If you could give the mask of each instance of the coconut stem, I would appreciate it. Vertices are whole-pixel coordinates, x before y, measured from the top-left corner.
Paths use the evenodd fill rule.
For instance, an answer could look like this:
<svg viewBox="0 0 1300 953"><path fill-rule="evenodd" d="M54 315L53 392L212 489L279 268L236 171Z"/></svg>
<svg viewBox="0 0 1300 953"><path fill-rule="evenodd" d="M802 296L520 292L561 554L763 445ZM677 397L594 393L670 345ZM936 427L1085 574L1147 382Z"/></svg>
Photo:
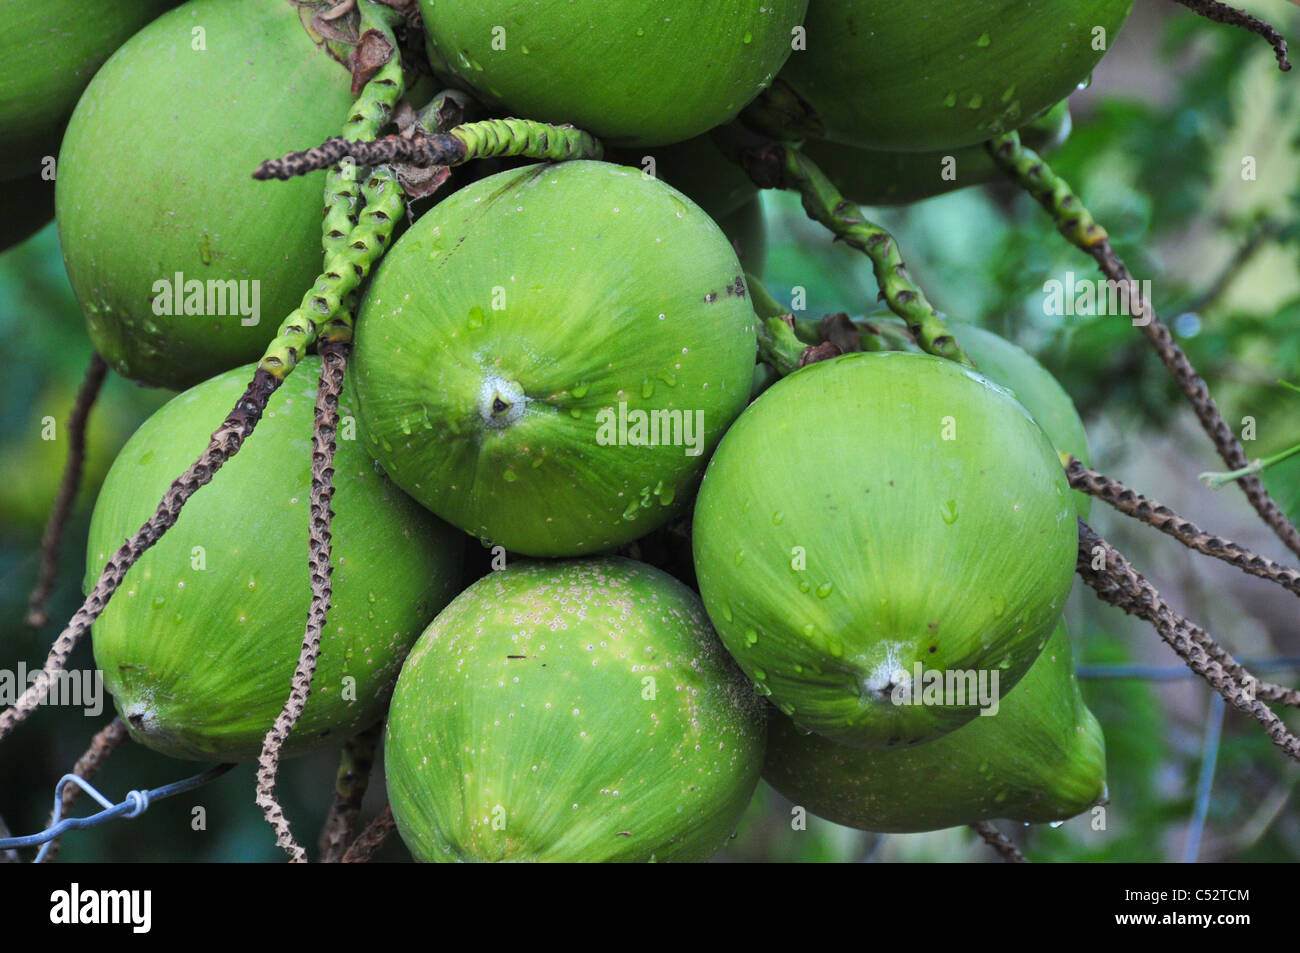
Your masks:
<svg viewBox="0 0 1300 953"><path fill-rule="evenodd" d="M1182 518L1166 506L1142 495L1118 481L1086 466L1071 455L1066 470L1071 487L1100 499L1120 512L1135 518L1176 539L1189 548L1237 567L1246 573L1275 583L1300 596L1300 572L1256 554L1232 541L1207 533L1195 524ZM1300 692L1283 689L1285 697L1265 695L1263 691L1257 692L1263 697L1300 707Z"/></svg>
<svg viewBox="0 0 1300 953"><path fill-rule="evenodd" d="M1202 678L1236 709L1252 717L1261 724L1275 744L1293 759L1300 760L1300 739L1289 732L1283 722L1261 697L1261 684L1225 650L1207 631L1174 612L1155 589L1113 546L1080 520L1077 565L1077 572L1101 599L1149 622L1192 671Z"/></svg>
<svg viewBox="0 0 1300 953"><path fill-rule="evenodd" d="M130 567L174 525L186 501L200 488L208 483L219 469L236 453L260 420L270 396L282 381L259 368L243 394L223 423L211 436L208 446L196 462L171 484L154 513L109 559L90 593L55 641L41 672L14 705L0 713L0 741L29 716L48 694L54 677L65 668L68 657L117 590Z"/></svg>
<svg viewBox="0 0 1300 953"><path fill-rule="evenodd" d="M1027 859L1007 836L1002 833L990 822L985 821L971 824L971 828L1007 863L1028 863Z"/></svg>
<svg viewBox="0 0 1300 953"><path fill-rule="evenodd" d="M1112 247L1105 229L1096 222L1066 182L1054 173L1044 160L1021 144L1018 133L1012 132L989 141L987 147L995 162L1050 213L1067 240L1096 260L1104 276L1127 290L1134 323L1138 325L1190 402L1202 426L1231 470L1244 470L1250 465L1239 440L1224 420L1205 383L1142 292L1141 287ZM1291 551L1300 556L1300 533L1272 499L1257 474L1246 471L1237 481L1253 507L1264 521Z"/></svg>
<svg viewBox="0 0 1300 953"><path fill-rule="evenodd" d="M321 862L336 863L341 860L349 844L353 839L363 800L368 788L372 769L382 730L382 721L345 741L335 782L336 797L320 834L319 849Z"/></svg>
<svg viewBox="0 0 1300 953"><path fill-rule="evenodd" d="M570 125L556 125L530 120L505 118L462 124L449 131L428 136L410 138L400 135L392 135L364 143L354 143L339 137L329 139L317 147L263 162L252 175L258 180L287 179L327 167L349 155L365 165L401 163L418 167L455 166L477 159L505 157L524 157L547 161L603 158L603 147L592 135Z"/></svg>
<svg viewBox="0 0 1300 953"><path fill-rule="evenodd" d="M1281 71L1288 71L1292 68L1288 58L1288 46L1284 37L1268 23L1248 13L1216 0L1174 0L1199 15L1214 22L1240 27L1266 39L1273 48Z"/></svg>
<svg viewBox="0 0 1300 953"><path fill-rule="evenodd" d="M121 718L115 718L94 736L87 749L76 762L71 773L88 781L95 776L115 750L128 740L129 734L126 725ZM70 811L82 790L77 784L63 785L61 816L70 816ZM57 857L60 845L59 838L51 840L39 860L44 863L52 863ZM52 812L46 827L54 825L54 817Z"/></svg>
<svg viewBox="0 0 1300 953"><path fill-rule="evenodd" d="M390 805L386 803L382 810L365 829L343 856L342 863L361 863L368 862L396 828L395 822Z"/></svg>
<svg viewBox="0 0 1300 953"><path fill-rule="evenodd" d="M55 500L44 530L41 543L41 563L37 584L29 596L26 623L34 629L42 628L49 620L46 603L56 581L61 540L80 487L86 451L86 430L90 413L98 397L107 372L107 364L97 353L92 355L67 423L68 449L67 460Z"/></svg>
<svg viewBox="0 0 1300 953"><path fill-rule="evenodd" d="M324 269L300 304L282 323L274 340L268 345L258 366L281 379L291 373L307 348L314 344L321 327L336 318L345 299L356 290L382 252L402 211L399 203L396 216L391 214L391 201L379 202L373 210L368 207L371 195L395 194L400 204L400 190L389 170L374 170L362 190L368 206L357 216L356 180L358 159L351 153L362 141L373 139L388 121L405 88L396 43L387 25L375 25L391 42L393 54L365 85L346 122L343 136L336 140L344 147L328 165L334 166L326 179L323 233ZM347 321L349 339L351 323Z"/></svg>
<svg viewBox="0 0 1300 953"><path fill-rule="evenodd" d="M312 594L305 630L287 701L265 737L258 761L256 802L275 831L277 844L288 852L293 862L306 862L306 851L293 837L289 824L275 795L275 783L282 750L306 705L319 656L321 636L332 599L331 535L334 459L338 418L338 408L350 345L346 342L328 342L320 348L322 366L315 407L310 504L309 568Z"/></svg>
<svg viewBox="0 0 1300 953"><path fill-rule="evenodd" d="M909 275L895 239L888 231L866 219L856 205L843 197L821 170L798 149L787 143L768 141L741 150L741 158L753 180L761 187L790 189L799 193L806 213L833 233L834 237L869 256L882 296L892 311L904 321L924 352L974 367L938 313Z"/></svg>

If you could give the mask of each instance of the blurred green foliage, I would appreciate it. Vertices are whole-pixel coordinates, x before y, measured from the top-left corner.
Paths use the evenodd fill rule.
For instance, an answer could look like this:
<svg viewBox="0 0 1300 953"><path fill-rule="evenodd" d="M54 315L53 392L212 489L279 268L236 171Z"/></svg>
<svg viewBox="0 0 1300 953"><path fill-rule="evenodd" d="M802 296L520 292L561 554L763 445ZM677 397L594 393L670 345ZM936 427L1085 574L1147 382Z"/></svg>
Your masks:
<svg viewBox="0 0 1300 953"><path fill-rule="evenodd" d="M1138 276L1152 278L1155 304L1214 391L1230 423L1254 417L1259 438L1246 446L1253 458L1300 443L1300 397L1275 382L1300 383L1300 86L1276 70L1271 52L1255 36L1207 23L1171 5L1160 32L1130 45L1147 66L1175 76L1167 99L1152 99L1142 88L1099 98L1081 93L1073 138L1049 161L1076 187ZM1009 337L1039 356L1074 397L1087 423L1105 438L1100 461L1122 457L1141 434L1164 433L1185 409L1176 387L1128 321L1113 317L1054 317L1044 313L1043 283L1069 273L1092 278L1092 263L1061 240L1034 202L1005 185L960 192L902 209L870 211L896 234L915 278L941 310ZM0 384L0 668L39 664L54 631L78 606L89 506L111 458L137 424L168 396L111 377L92 418L87 479L64 544L50 627L35 635L21 621L38 566L37 545L66 451L63 426L91 351L50 228L0 256L0 338L8 359ZM1014 833L1034 860L1115 861L1178 859L1192 805L1208 691L1189 714L1184 690L1137 680L1097 680L1083 686L1107 736L1111 799L1101 827L1094 816ZM63 857L69 860L281 860L253 799L253 768L246 765L196 794L160 803L138 820L120 821L65 838ZM1300 815L1291 796L1299 776L1253 723L1228 714L1202 856L1248 860L1300 860ZM967 830L887 837L851 831L809 816L806 830L795 829L790 805L764 785L720 859L818 861L991 859ZM878 291L865 259L830 243L788 194L763 195L769 235L766 285L783 302L802 287L810 314L875 311ZM0 746L0 815L17 834L43 828L54 786L112 711L90 718L75 710L46 708ZM1070 617L1078 660L1092 664L1173 659L1148 628L1099 603L1086 591L1072 599ZM335 756L328 752L286 763L279 788L300 839L311 844L330 802ZM110 796L178 779L203 769L127 745L97 779ZM1300 519L1299 456L1266 476L1293 519ZM1292 36L1300 35L1300 16L1279 4L1251 3ZM1156 460L1171 481L1191 482L1184 460ZM1297 651L1296 633L1269 632L1273 652ZM206 809L206 830L192 829L195 805ZM404 860L405 850L393 840L381 857ZM72 667L91 667L88 646L75 654ZM47 417L56 420L56 440L41 440ZM1255 179L1241 177L1246 158L1255 160ZM378 809L381 790L367 798L367 815ZM1193 515L1214 527L1215 511Z"/></svg>

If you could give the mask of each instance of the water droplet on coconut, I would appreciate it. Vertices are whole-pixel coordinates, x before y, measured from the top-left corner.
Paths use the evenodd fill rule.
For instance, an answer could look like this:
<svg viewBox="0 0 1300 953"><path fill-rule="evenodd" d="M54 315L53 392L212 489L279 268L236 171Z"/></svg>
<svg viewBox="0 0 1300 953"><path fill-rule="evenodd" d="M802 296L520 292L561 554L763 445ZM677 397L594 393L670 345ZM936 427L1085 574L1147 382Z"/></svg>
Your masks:
<svg viewBox="0 0 1300 953"><path fill-rule="evenodd" d="M956 106L957 102L957 95L955 91L953 92L949 92L943 101L945 106L951 108Z"/></svg>
<svg viewBox="0 0 1300 953"><path fill-rule="evenodd" d="M654 392L654 383L650 378L646 378L643 382L641 392L643 398L650 398Z"/></svg>
<svg viewBox="0 0 1300 953"><path fill-rule="evenodd" d="M745 637L746 644L751 646L757 644L759 636L756 630L751 628L746 630Z"/></svg>
<svg viewBox="0 0 1300 953"><path fill-rule="evenodd" d="M155 596L152 601L152 606L155 610L163 608L165 604L165 596Z"/></svg>
<svg viewBox="0 0 1300 953"><path fill-rule="evenodd" d="M780 525L783 523L785 516L783 511L778 511L774 513L772 518L774 525Z"/></svg>
<svg viewBox="0 0 1300 953"><path fill-rule="evenodd" d="M734 559L735 564L737 567L741 566L744 560L745 556L745 551L742 549L736 552Z"/></svg>
<svg viewBox="0 0 1300 953"><path fill-rule="evenodd" d="M830 582L825 582L819 586L816 591L817 596L824 599L830 596L833 590L833 584Z"/></svg>
<svg viewBox="0 0 1300 953"><path fill-rule="evenodd" d="M976 42L976 45L981 48L987 48L991 43L991 38L988 32L984 32Z"/></svg>

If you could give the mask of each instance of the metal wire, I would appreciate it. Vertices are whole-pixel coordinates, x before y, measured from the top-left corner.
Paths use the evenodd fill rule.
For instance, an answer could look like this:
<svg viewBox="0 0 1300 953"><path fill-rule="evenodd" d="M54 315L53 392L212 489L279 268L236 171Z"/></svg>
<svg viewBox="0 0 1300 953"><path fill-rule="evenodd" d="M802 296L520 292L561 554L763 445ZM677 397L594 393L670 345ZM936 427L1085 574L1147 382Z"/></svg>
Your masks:
<svg viewBox="0 0 1300 953"><path fill-rule="evenodd" d="M1098 665L1079 665L1075 672L1080 679L1116 679L1127 678L1159 681L1201 677L1182 664L1166 666L1131 664L1102 664ZM1300 669L1300 656L1279 656L1260 660L1243 660L1242 665L1252 671L1270 671Z"/></svg>
<svg viewBox="0 0 1300 953"><path fill-rule="evenodd" d="M1185 843L1183 861L1187 863L1194 863L1198 861L1201 840L1209 809L1211 791L1216 768L1225 708L1224 699L1217 692L1211 695L1211 708L1207 721L1203 740L1201 765L1192 820Z"/></svg>
<svg viewBox="0 0 1300 953"><path fill-rule="evenodd" d="M0 838L0 850L17 849L43 845L34 862L39 862L43 859L52 841L68 830L78 830L93 827L118 817L134 818L143 813L152 802L193 790L225 774L234 768L235 764L220 764L202 773L155 789L129 791L122 802L115 804L82 778L74 774L64 775L56 785L51 825L40 833L19 837ZM85 817L72 817L61 819L64 786L74 783L104 808L101 812Z"/></svg>

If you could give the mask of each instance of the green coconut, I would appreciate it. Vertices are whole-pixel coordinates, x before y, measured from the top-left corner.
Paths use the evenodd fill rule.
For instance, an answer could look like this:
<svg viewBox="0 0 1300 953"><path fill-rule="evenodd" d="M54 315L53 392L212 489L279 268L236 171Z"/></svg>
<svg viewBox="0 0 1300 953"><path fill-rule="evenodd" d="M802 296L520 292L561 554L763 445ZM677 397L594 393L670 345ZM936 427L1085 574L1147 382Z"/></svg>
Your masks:
<svg viewBox="0 0 1300 953"><path fill-rule="evenodd" d="M762 764L765 731L762 707L717 641L696 595L671 576L629 559L609 558L513 565L484 577L456 598L424 632L402 670L390 709L384 750L388 793L399 833L417 861L685 861L706 859L727 840L753 794Z"/></svg>
<svg viewBox="0 0 1300 953"><path fill-rule="evenodd" d="M1106 799L1105 741L1100 726L1084 702L1077 683L1064 624L1060 623L1036 662L1014 688L1003 697L995 714L980 717L939 739L905 749L865 751L840 745L816 734L805 733L780 714L771 719L764 779L791 801L832 822L871 831L905 833L940 829L998 818L1029 823L1053 823L1076 815Z"/></svg>
<svg viewBox="0 0 1300 953"><path fill-rule="evenodd" d="M892 152L866 149L820 140L808 140L802 147L805 154L824 172L843 195L858 204L878 206L902 205L968 187L1006 178L982 144L932 152ZM1041 153L1051 151L1064 143L1071 131L1071 119L1067 101L1062 101L1043 117L1020 130L1022 141L1030 148Z"/></svg>
<svg viewBox="0 0 1300 953"><path fill-rule="evenodd" d="M687 140L735 117L771 80L791 53L794 28L801 24L808 0L709 0L621 0L604 3L574 3L570 0L420 0L433 69L455 80L511 115L575 125L615 144L662 144Z"/></svg>
<svg viewBox="0 0 1300 953"><path fill-rule="evenodd" d="M134 33L165 10L178 4L175 0L0 0L0 140L6 145L0 161L0 180L34 176L41 172L43 163L57 155L63 129L86 85L102 63Z"/></svg>
<svg viewBox="0 0 1300 953"><path fill-rule="evenodd" d="M354 367L361 423L372 452L399 487L464 531L528 556L573 556L609 549L653 531L689 504L711 449L748 401L756 347L754 317L736 254L718 226L679 192L635 169L601 162L576 161L504 172L467 186L430 210L397 242L380 264L359 314Z"/></svg>
<svg viewBox="0 0 1300 953"><path fill-rule="evenodd" d="M313 356L271 397L263 420L236 457L187 503L174 527L128 571L122 586L92 628L96 663L134 740L174 757L229 761L252 760L287 697L299 653L311 594L308 566L310 459L319 359ZM346 401L340 409L342 424L335 458L332 598L311 695L287 748L295 753L364 728L381 718L401 663L421 630L455 593L463 554L463 537L415 504L381 475L354 434L354 413ZM145 422L123 448L105 480L93 513L87 550L86 591L90 590L109 557L152 513L158 498L204 449L212 429L241 395L254 367L230 370L172 399Z"/></svg>
<svg viewBox="0 0 1300 953"><path fill-rule="evenodd" d="M1052 374L1030 354L1011 342L985 329L950 321L949 327L980 372L996 383L1011 391L1041 426L1059 453L1072 454L1086 465L1091 463L1087 435L1072 399ZM1080 491L1073 493L1079 517L1087 520L1091 505L1091 496Z"/></svg>
<svg viewBox="0 0 1300 953"><path fill-rule="evenodd" d="M697 500L693 528L694 564L705 605L724 642L760 691L802 727L854 747L876 749L933 740L976 718L988 699L944 696L941 704L900 705L894 693L916 670L998 673L998 691L1005 693L1025 674L1052 632L1071 587L1077 547L1076 514L1066 478L1052 444L1031 416L1008 392L960 365L921 353L852 353L806 367L772 386L731 427L710 464Z"/></svg>
<svg viewBox="0 0 1300 953"><path fill-rule="evenodd" d="M865 2L861 0L812 0L806 17L807 49L794 52L779 78L809 104L815 137L876 150L930 152L976 144L1035 120L1088 78L1125 22L1134 0L912 0L907 3Z"/></svg>
<svg viewBox="0 0 1300 953"><path fill-rule="evenodd" d="M322 172L274 183L254 181L250 174L262 159L338 134L352 104L348 71L312 42L292 4L262 0L194 0L154 21L128 41L97 74L74 112L60 153L56 206L65 263L97 351L120 373L142 383L179 389L260 356L284 316L296 306L321 269Z"/></svg>

